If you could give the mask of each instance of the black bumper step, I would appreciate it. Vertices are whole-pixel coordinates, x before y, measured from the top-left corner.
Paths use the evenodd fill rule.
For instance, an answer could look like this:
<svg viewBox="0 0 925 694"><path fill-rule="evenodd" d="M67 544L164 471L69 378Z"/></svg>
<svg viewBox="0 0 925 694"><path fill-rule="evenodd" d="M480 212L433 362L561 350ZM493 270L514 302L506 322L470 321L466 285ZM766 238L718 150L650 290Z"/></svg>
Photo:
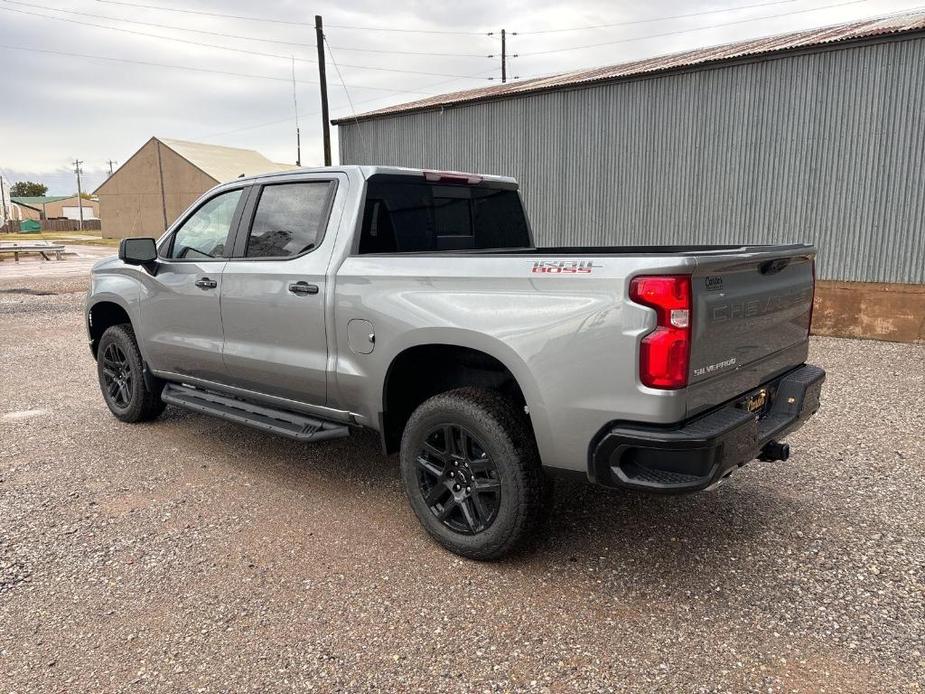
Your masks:
<svg viewBox="0 0 925 694"><path fill-rule="evenodd" d="M304 442L341 438L349 435L349 428L342 424L315 418L289 411L267 407L216 393L178 384L166 384L161 395L164 402L198 412L212 415L217 417Z"/></svg>
<svg viewBox="0 0 925 694"><path fill-rule="evenodd" d="M625 422L615 422L606 426L595 439L590 450L589 475L592 481L607 486L632 488L665 493L683 493L707 488L738 467L758 457L767 460L782 460L789 456L789 449L777 444L777 440L797 429L819 409L821 387L825 377L823 369L810 365L804 365L763 386L770 394L769 404L762 413L753 413L733 402L673 428ZM764 448L770 444L774 451Z"/></svg>

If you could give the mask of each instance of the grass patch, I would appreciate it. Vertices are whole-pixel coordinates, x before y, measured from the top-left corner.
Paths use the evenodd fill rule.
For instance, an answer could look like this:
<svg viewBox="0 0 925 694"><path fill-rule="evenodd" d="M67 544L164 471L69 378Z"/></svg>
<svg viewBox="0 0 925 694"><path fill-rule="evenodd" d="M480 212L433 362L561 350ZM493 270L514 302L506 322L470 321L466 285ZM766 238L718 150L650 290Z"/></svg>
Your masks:
<svg viewBox="0 0 925 694"><path fill-rule="evenodd" d="M77 231L71 232L66 231L62 232L49 231L29 234L17 233L0 233L0 241L17 242L45 241L78 245L89 245L118 248L120 239L103 239L98 232L89 231L81 232Z"/></svg>

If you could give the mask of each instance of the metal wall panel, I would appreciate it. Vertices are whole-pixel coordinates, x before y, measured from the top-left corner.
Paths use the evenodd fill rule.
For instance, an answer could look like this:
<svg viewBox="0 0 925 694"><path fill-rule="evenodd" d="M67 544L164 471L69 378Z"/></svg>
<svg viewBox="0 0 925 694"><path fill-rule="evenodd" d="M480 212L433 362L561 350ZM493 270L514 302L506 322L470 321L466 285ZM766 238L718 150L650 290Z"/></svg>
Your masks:
<svg viewBox="0 0 925 694"><path fill-rule="evenodd" d="M341 162L479 171L513 176L519 179L539 245L573 245L814 242L819 248L818 276L826 280L925 283L925 38L898 39L603 85L585 89L552 92L437 111L392 116L340 126Z"/></svg>

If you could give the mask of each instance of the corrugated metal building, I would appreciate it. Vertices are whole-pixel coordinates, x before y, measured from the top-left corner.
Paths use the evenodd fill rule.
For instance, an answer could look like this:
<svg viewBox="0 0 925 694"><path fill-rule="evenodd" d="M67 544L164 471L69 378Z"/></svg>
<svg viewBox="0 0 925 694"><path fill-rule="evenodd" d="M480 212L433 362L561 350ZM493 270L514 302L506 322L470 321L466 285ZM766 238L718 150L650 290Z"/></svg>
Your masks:
<svg viewBox="0 0 925 694"><path fill-rule="evenodd" d="M518 178L540 245L816 242L820 250L818 273L822 279L853 282L925 284L925 14L907 14L717 47L614 66L433 97L340 120L340 160L345 163L386 164L499 173Z"/></svg>

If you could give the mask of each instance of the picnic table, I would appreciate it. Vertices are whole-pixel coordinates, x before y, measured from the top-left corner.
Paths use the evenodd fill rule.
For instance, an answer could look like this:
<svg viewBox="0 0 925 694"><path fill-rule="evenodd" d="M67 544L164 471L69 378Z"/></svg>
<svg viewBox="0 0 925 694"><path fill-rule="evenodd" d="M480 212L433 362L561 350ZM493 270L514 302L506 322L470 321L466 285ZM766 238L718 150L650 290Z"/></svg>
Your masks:
<svg viewBox="0 0 925 694"><path fill-rule="evenodd" d="M45 261L50 260L50 254L54 254L56 259L60 261L63 253L65 249L63 245L37 241L38 242L20 243L0 243L0 257L4 254L13 254L15 262L19 262L19 255L22 253L39 253Z"/></svg>

